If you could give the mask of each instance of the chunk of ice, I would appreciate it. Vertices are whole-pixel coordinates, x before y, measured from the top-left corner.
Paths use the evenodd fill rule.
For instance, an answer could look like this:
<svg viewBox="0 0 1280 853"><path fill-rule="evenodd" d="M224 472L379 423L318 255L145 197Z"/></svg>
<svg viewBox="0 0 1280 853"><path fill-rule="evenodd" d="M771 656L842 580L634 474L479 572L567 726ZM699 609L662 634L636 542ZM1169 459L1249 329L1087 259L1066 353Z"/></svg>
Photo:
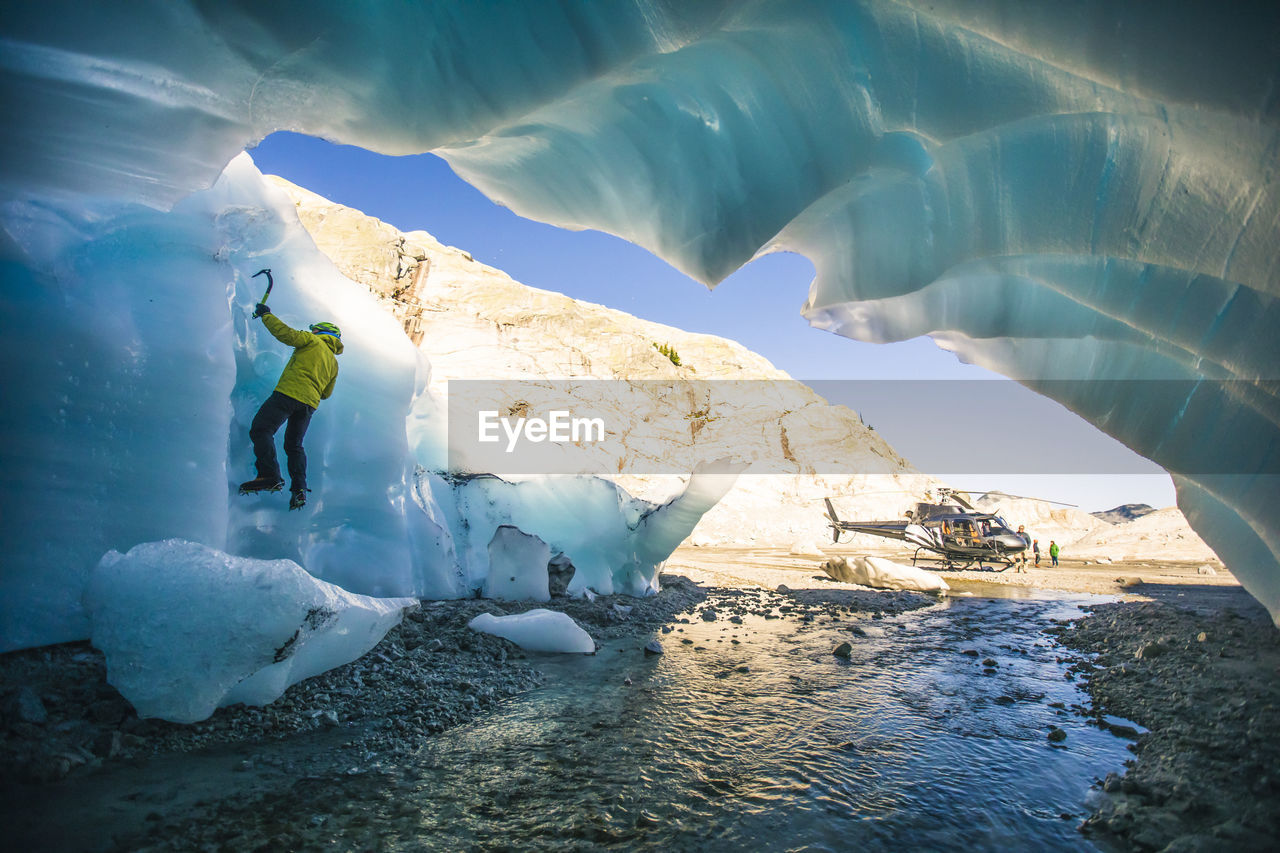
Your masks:
<svg viewBox="0 0 1280 853"><path fill-rule="evenodd" d="M481 614L467 624L474 630L505 638L529 651L564 653L593 653L596 645L590 635L565 613L543 609L534 609L521 614L498 617L491 614Z"/></svg>
<svg viewBox="0 0 1280 853"><path fill-rule="evenodd" d="M94 645L106 654L108 679L135 708L140 717L158 717L175 722L193 722L207 718L217 707L238 703L262 705L275 701L290 685L360 657L379 642L417 600L410 598L379 599L356 595L312 577L293 561L241 558L183 539L139 544L126 553L108 552L93 571L84 597Z"/></svg>
<svg viewBox="0 0 1280 853"><path fill-rule="evenodd" d="M838 581L883 589L935 592L947 592L950 588L946 581L937 575L919 568L898 563L882 558L870 556L857 556L851 561L843 557L835 557L822 563L822 568L827 574Z"/></svg>

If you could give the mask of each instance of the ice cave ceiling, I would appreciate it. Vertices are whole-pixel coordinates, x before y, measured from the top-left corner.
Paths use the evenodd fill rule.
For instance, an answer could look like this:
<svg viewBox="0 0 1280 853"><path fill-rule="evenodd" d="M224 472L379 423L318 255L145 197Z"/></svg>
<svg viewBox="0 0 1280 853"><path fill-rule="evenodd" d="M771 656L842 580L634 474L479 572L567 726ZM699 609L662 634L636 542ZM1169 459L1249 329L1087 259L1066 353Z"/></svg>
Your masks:
<svg viewBox="0 0 1280 853"><path fill-rule="evenodd" d="M0 26L0 68L8 121L1 150L6 339L39 348L21 329L33 311L28 283L63 275L64 245L106 206L167 209L214 182L233 157L277 129L297 131L390 154L436 152L491 198L530 218L611 232L650 249L697 279L713 284L762 251L789 250L808 255L818 272L804 312L814 325L862 340L890 341L927 333L961 357L1009 375L1055 398L1173 473L1183 512L1251 592L1280 617L1280 333L1280 189L1280 8L1276 4L782 0L695 2L225 2L25 2L9 3ZM58 401L34 397L4 415L6 434L31 433ZM7 465L5 504L41 492L40 465ZM5 348L6 385L32 357ZM123 277L114 300L148 299ZM5 519L7 541L22 533Z"/></svg>

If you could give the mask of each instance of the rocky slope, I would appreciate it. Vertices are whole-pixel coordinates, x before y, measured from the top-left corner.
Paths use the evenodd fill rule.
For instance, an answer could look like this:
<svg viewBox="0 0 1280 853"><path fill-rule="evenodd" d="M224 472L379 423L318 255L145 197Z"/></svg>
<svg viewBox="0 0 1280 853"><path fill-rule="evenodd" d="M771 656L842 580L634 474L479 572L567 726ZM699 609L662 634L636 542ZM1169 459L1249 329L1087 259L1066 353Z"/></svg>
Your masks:
<svg viewBox="0 0 1280 853"><path fill-rule="evenodd" d="M1126 523L1100 527L1071 543L1070 554L1074 557L1106 561L1130 561L1164 559L1220 564L1216 555L1189 526L1181 512L1172 507L1151 512Z"/></svg>

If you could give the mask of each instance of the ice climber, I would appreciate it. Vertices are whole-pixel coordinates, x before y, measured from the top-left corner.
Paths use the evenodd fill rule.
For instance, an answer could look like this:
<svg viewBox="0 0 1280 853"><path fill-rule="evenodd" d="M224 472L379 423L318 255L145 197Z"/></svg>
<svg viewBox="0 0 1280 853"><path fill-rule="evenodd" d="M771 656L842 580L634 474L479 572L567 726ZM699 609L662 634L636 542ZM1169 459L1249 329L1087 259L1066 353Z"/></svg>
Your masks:
<svg viewBox="0 0 1280 853"><path fill-rule="evenodd" d="M294 348L294 352L284 369L274 391L258 410L250 427L250 435L256 459L257 477L240 485L241 495L261 491L279 491L283 486L275 446L275 433L287 420L284 441L291 492L290 509L301 509L306 503L306 458L303 446L303 438L319 402L331 396L339 370L336 357L344 351L339 328L332 323L322 322L311 325L308 332L293 329L273 315L266 303L258 303L252 317L261 317L266 328L277 340Z"/></svg>

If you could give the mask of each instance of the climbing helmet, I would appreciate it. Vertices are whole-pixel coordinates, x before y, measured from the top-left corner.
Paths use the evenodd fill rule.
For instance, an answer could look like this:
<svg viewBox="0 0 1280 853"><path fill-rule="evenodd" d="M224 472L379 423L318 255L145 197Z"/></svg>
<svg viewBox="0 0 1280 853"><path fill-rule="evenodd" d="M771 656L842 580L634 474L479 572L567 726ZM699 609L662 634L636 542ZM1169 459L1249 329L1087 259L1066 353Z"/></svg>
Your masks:
<svg viewBox="0 0 1280 853"><path fill-rule="evenodd" d="M322 322L313 324L309 327L311 332L320 335L329 335L339 339L341 338L341 333L339 327L332 323L328 322Z"/></svg>

